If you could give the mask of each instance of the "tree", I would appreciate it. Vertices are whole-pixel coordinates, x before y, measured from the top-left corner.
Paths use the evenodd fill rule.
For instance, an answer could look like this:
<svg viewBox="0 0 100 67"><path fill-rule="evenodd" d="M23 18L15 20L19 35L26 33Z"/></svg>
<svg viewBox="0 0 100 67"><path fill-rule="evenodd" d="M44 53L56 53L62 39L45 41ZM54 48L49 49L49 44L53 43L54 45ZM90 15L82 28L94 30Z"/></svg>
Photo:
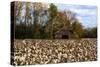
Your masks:
<svg viewBox="0 0 100 67"><path fill-rule="evenodd" d="M50 19L52 20L56 17L57 13L57 7L52 3L51 2L49 10L50 14Z"/></svg>
<svg viewBox="0 0 100 67"><path fill-rule="evenodd" d="M91 33L93 38L97 38L97 27L95 27L91 29Z"/></svg>
<svg viewBox="0 0 100 67"><path fill-rule="evenodd" d="M42 9L42 3L33 3L33 10L34 8L33 15L34 19L33 30L33 37L36 38L40 38L40 34L41 36L40 31L40 18L39 20L40 16L40 13Z"/></svg>
<svg viewBox="0 0 100 67"><path fill-rule="evenodd" d="M78 20L72 23L72 35L71 33L72 37L73 38L81 38L83 32L83 28L81 24L81 23L78 22Z"/></svg>
<svg viewBox="0 0 100 67"><path fill-rule="evenodd" d="M49 21L50 25L48 26L50 26L49 33L50 31L50 35L51 37L49 38L53 39L53 24L55 19L57 15L57 8L52 2L50 5L50 8L48 9L50 14Z"/></svg>
<svg viewBox="0 0 100 67"><path fill-rule="evenodd" d="M29 22L29 20L32 20L31 13L30 15L30 11L31 7L30 9L30 3L28 2L25 3L26 8L25 17L25 24L27 25L31 24Z"/></svg>
<svg viewBox="0 0 100 67"><path fill-rule="evenodd" d="M66 28L67 29L68 24L67 19L66 12L57 12L57 15L55 21L54 19L53 28L53 34L55 34L55 33L63 28Z"/></svg>
<svg viewBox="0 0 100 67"><path fill-rule="evenodd" d="M20 20L21 15L21 11L23 6L22 2L20 2L16 1L15 4L15 13L14 11L15 15L16 19L15 17L16 20L15 21L21 22L21 18Z"/></svg>
<svg viewBox="0 0 100 67"><path fill-rule="evenodd" d="M15 19L14 20L15 31L16 35L15 33L15 38L20 38L24 37L21 35L23 34L21 24L20 26L21 22L21 11L23 6L22 2L20 2L16 1L15 4L15 10L14 15ZM20 36L21 36L22 37L20 37Z"/></svg>
<svg viewBox="0 0 100 67"><path fill-rule="evenodd" d="M97 38L97 27L92 27L94 28L87 28L83 30L83 34L82 37L85 38Z"/></svg>
<svg viewBox="0 0 100 67"><path fill-rule="evenodd" d="M17 33L15 34L16 38L30 38L31 36L30 35L32 35L31 31L32 31L32 26L30 22L32 20L32 17L30 13L30 3L29 2L18 2L16 3L16 22L18 22L18 23L16 23L16 28L15 28L15 32ZM25 12L22 11L25 10ZM23 17L22 14L24 14ZM29 34L31 34L29 35ZM25 7L24 7L25 6ZM25 19L25 20L24 19ZM23 21L24 20L24 21Z"/></svg>

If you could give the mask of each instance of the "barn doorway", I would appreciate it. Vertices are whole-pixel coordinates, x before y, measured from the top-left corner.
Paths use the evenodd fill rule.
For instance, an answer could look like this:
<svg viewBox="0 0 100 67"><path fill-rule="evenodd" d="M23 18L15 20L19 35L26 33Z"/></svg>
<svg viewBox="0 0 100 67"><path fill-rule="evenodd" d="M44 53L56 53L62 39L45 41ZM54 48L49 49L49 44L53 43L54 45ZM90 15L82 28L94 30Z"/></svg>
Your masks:
<svg viewBox="0 0 100 67"><path fill-rule="evenodd" d="M68 35L62 35L62 39L68 39L69 38Z"/></svg>

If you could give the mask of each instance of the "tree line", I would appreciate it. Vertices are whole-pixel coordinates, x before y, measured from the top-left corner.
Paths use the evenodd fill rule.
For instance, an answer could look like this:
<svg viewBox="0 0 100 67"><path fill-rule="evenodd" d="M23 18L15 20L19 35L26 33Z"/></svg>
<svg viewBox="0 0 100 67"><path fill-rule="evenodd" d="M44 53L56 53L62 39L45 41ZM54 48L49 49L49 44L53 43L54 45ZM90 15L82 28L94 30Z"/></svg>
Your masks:
<svg viewBox="0 0 100 67"><path fill-rule="evenodd" d="M69 10L60 11L58 10L56 5L52 4L54 3L49 4L49 7L47 8L45 7L44 9L43 5L45 5L41 3L37 3L23 2L15 2L16 6L15 4L15 16L16 18L14 24L15 22L15 38L18 39L29 39L27 38L34 39L57 39L54 37L58 34L55 33L62 31L62 30L66 30L64 32L68 30L67 34L68 33L70 34L70 38L96 38L97 36L97 27L92 28L88 28L84 29L82 25L78 19L76 18L76 14L73 12ZM24 13L21 11L25 10L24 15L25 16L20 16ZM63 33L60 33L60 35L63 35Z"/></svg>

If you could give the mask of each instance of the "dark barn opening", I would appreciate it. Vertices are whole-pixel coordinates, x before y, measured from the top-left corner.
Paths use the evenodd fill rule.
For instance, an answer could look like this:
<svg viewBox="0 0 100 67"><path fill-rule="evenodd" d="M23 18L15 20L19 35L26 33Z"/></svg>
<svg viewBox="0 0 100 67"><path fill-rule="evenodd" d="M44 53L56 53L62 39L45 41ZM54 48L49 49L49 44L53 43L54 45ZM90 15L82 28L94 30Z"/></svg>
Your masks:
<svg viewBox="0 0 100 67"><path fill-rule="evenodd" d="M62 35L62 39L68 39L68 35Z"/></svg>

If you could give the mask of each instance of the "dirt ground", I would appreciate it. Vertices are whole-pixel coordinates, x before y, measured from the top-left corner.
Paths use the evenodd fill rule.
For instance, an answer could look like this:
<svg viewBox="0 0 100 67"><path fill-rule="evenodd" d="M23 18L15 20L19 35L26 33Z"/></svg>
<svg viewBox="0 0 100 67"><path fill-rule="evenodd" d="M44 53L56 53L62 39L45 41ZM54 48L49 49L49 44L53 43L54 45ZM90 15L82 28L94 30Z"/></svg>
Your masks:
<svg viewBox="0 0 100 67"><path fill-rule="evenodd" d="M11 58L11 60L13 60L12 64L15 65L24 65L39 64L51 64L60 63L75 62L93 61L96 61L97 59L97 39L79 39L81 40L75 39L77 40L73 39L69 40L65 39L55 40L48 40L32 39L28 39L20 40L16 39L14 42L14 46L13 44L14 51L10 52L12 53Z"/></svg>

